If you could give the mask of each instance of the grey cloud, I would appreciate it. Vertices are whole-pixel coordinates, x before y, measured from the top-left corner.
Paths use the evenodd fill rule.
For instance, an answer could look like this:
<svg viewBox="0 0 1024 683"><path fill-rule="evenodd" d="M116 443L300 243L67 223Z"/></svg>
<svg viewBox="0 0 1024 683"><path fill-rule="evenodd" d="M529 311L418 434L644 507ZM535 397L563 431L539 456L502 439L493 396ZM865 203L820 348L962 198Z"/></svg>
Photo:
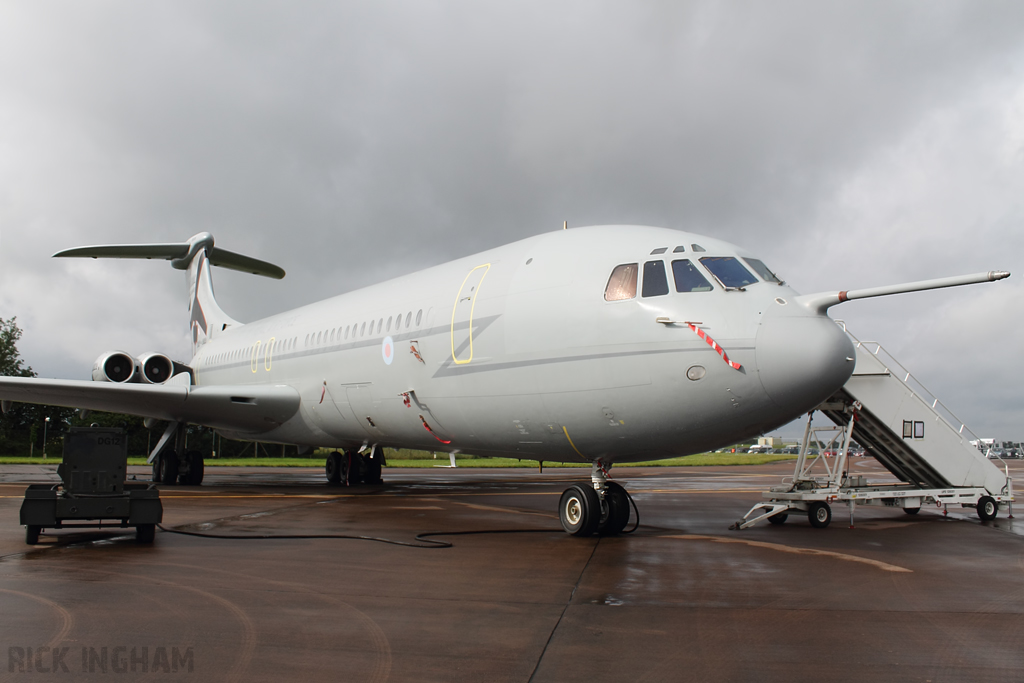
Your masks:
<svg viewBox="0 0 1024 683"><path fill-rule="evenodd" d="M560 226L621 222L651 223L713 234L758 251L802 291L854 287L999 267L1020 270L1024 47L1024 7L1018 3L557 3L111 3L89 5L6 5L0 11L0 312L30 323L22 345L31 363L46 375L83 376L93 357L110 346L187 351L182 276L160 264L53 263L48 254L65 246L119 240L177 240L208 229L223 246L279 262L290 274L282 283L217 272L221 303L241 319L250 319ZM837 308L857 333L875 334L907 356L965 405L955 411L997 433L1013 432L1014 392L945 372L944 353L968 355L963 328L934 328L936 306L952 319L971 309L996 314L1011 303L1012 280L988 292L939 293ZM975 325L1003 327L1008 359L1020 355L1021 322L985 319ZM997 373L977 354L978 374Z"/></svg>

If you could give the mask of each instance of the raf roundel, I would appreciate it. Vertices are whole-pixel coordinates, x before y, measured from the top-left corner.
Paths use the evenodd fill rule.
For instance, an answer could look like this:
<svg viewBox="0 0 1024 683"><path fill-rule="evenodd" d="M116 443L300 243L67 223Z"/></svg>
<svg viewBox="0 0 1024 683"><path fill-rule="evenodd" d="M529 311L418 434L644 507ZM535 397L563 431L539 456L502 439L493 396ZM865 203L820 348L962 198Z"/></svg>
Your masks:
<svg viewBox="0 0 1024 683"><path fill-rule="evenodd" d="M394 358L394 344L391 336L387 336L383 341L382 346L382 356L385 364L390 365Z"/></svg>

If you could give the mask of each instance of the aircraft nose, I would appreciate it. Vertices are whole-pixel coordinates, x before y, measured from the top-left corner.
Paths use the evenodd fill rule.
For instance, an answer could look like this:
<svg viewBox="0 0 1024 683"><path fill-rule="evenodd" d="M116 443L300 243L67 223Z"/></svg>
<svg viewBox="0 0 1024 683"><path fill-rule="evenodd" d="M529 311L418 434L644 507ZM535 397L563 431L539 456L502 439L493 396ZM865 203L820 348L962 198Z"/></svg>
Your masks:
<svg viewBox="0 0 1024 683"><path fill-rule="evenodd" d="M818 315L789 317L766 315L755 339L756 357L759 378L768 396L780 407L800 412L810 410L829 397L847 381L854 368L855 349L848 335L830 318Z"/></svg>

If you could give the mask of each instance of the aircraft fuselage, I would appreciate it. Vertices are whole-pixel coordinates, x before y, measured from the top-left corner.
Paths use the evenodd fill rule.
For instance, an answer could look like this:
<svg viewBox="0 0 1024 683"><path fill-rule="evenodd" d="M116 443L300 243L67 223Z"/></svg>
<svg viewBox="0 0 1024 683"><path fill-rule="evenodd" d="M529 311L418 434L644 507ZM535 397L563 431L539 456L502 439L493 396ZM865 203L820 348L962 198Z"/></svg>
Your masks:
<svg viewBox="0 0 1024 683"><path fill-rule="evenodd" d="M191 361L197 385L286 384L299 390L302 408L288 422L261 433L224 432L228 437L349 449L364 444L570 462L632 462L694 453L725 446L780 426L811 409L844 384L853 370L853 347L846 334L830 318L796 302L797 292L757 271L748 252L716 239L674 230L624 225L564 230L530 238L245 325L212 332ZM728 285L738 263L753 281L739 288ZM636 296L628 297L631 264Z"/></svg>

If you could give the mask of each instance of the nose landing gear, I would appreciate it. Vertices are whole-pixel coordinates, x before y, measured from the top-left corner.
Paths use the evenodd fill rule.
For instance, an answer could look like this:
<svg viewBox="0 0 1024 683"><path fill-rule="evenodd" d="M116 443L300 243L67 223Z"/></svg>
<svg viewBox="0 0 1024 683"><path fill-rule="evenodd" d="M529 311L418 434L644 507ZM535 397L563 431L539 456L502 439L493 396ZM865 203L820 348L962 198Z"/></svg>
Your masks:
<svg viewBox="0 0 1024 683"><path fill-rule="evenodd" d="M586 537L597 533L603 536L616 535L622 533L629 521L631 500L625 489L617 483L608 480L607 466L597 460L592 467L592 485L575 484L564 491L560 499L559 506L559 517L564 530L571 535Z"/></svg>

